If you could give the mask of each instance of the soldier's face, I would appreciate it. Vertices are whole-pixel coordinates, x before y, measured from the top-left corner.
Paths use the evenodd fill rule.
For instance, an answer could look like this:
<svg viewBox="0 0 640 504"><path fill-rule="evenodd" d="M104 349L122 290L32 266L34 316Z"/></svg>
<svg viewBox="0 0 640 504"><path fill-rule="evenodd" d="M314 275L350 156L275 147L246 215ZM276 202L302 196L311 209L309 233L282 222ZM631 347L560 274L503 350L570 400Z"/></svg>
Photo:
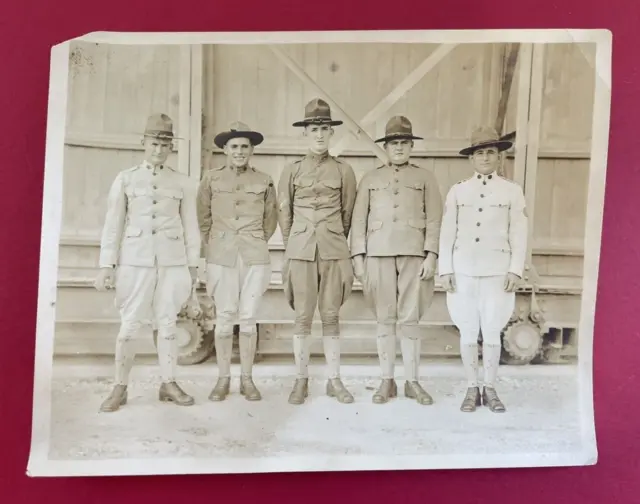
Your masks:
<svg viewBox="0 0 640 504"><path fill-rule="evenodd" d="M474 152L471 157L472 164L477 171L482 174L488 174L498 169L501 159L499 151L494 147L488 147L490 148L479 149Z"/></svg>
<svg viewBox="0 0 640 504"><path fill-rule="evenodd" d="M152 165L157 166L163 164L166 160L170 153L172 148L172 141L167 139L162 139L150 137L145 137L142 142L145 150L145 159Z"/></svg>
<svg viewBox="0 0 640 504"><path fill-rule="evenodd" d="M399 165L405 164L409 160L413 144L412 140L408 139L399 139L397 140L392 140L386 143L385 148L392 164Z"/></svg>
<svg viewBox="0 0 640 504"><path fill-rule="evenodd" d="M236 138L229 140L225 146L224 151L227 156L228 163L232 166L237 167L242 167L246 166L253 152L253 147L249 139L243 138Z"/></svg>
<svg viewBox="0 0 640 504"><path fill-rule="evenodd" d="M305 128L304 133L308 140L310 149L315 152L322 153L328 150L330 139L333 135L334 131L332 127L327 125L310 125Z"/></svg>

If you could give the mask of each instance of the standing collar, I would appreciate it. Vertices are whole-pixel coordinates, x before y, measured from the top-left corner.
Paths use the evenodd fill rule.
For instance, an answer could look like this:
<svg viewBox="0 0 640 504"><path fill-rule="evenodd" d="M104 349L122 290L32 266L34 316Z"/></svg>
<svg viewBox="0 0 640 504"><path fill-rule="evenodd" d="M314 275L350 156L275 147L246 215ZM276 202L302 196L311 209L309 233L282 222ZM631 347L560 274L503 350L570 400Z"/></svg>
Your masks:
<svg viewBox="0 0 640 504"><path fill-rule="evenodd" d="M144 168L150 170L154 170L154 168L154 166L146 160L144 160L141 165ZM164 169L164 165L160 165L156 167L155 168L155 169L160 170Z"/></svg>
<svg viewBox="0 0 640 504"><path fill-rule="evenodd" d="M328 150L321 154L316 153L309 149L307 153L306 157L314 161L323 161L329 158L329 154Z"/></svg>
<svg viewBox="0 0 640 504"><path fill-rule="evenodd" d="M491 173L486 175L476 172L474 174L473 178L481 182L487 182L488 180L492 180L497 178L497 174L495 170Z"/></svg>

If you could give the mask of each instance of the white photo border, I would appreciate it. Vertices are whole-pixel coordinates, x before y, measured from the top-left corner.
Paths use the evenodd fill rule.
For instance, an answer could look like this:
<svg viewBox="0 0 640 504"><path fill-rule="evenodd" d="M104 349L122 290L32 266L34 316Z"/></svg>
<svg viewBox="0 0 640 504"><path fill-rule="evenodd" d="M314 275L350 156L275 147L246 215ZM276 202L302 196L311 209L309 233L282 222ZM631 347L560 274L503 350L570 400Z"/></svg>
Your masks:
<svg viewBox="0 0 640 504"><path fill-rule="evenodd" d="M608 30L531 30L510 29L506 30L451 30L271 32L197 33L131 33L95 32L54 46L51 51L50 78L48 106L37 313L31 449L27 469L28 476L83 476L248 473L426 469L505 468L594 465L598 458L593 401L593 339L600 256L608 150L611 96L612 33ZM596 45L594 110L584 249L583 290L579 325L580 343L578 351L579 403L581 423L582 451L573 453L541 453L457 455L385 456L326 456L318 454L300 457L190 459L184 458L103 460L97 461L70 461L50 460L48 456L51 425L51 402L59 246L62 221L63 193L63 172L69 55L72 40L125 45L243 44L360 43L530 43L592 43Z"/></svg>

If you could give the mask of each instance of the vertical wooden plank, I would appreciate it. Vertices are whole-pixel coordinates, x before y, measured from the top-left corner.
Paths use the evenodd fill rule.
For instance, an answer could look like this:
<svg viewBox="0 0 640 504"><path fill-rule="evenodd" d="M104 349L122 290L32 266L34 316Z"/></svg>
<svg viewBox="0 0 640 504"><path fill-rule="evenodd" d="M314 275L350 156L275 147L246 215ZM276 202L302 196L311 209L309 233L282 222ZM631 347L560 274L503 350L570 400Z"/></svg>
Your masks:
<svg viewBox="0 0 640 504"><path fill-rule="evenodd" d="M202 45L198 44L191 45L191 68L190 111L189 170L189 177L197 181L200 181L202 162L202 139L203 91L203 51Z"/></svg>
<svg viewBox="0 0 640 504"><path fill-rule="evenodd" d="M533 44L532 57L529 115L527 138L526 169L525 173L524 190L528 214L529 232L529 237L533 236L535 216L536 183L541 132L540 127L542 112L542 104L545 68L545 54L546 48L544 44ZM527 263L531 262L532 247L528 246Z"/></svg>
<svg viewBox="0 0 640 504"><path fill-rule="evenodd" d="M191 46L185 44L180 47L180 75L179 98L179 118L177 128L177 135L182 140L177 140L178 152L178 163L177 170L182 173L189 174L189 158L190 154L189 147L189 142L191 138L190 130L191 96Z"/></svg>
<svg viewBox="0 0 640 504"><path fill-rule="evenodd" d="M514 181L524 187L527 156L527 147L529 140L528 129L529 131L530 95L530 88L531 80L533 48L532 44L522 44L520 47L519 63L518 90L516 120L515 159L513 168L514 172L513 177Z"/></svg>

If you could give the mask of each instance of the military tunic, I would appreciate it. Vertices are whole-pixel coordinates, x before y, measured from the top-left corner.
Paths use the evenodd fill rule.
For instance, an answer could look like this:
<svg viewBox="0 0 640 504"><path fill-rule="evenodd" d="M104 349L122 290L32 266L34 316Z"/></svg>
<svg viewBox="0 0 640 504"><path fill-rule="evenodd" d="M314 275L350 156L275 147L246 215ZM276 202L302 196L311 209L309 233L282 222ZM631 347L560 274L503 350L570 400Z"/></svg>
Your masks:
<svg viewBox="0 0 640 504"><path fill-rule="evenodd" d="M340 308L351 294L354 278L347 238L350 230L357 185L351 165L326 154L318 155L310 152L303 158L285 167L279 181L278 196L278 216L285 246L285 263L283 267L283 280L286 298L296 313L296 334L309 336L316 305L319 310L325 335L339 335L338 321Z"/></svg>
<svg viewBox="0 0 640 504"><path fill-rule="evenodd" d="M413 164L408 163L402 166L382 166L365 174L360 183L352 219L351 256L365 255L365 272L363 282L363 290L379 324L393 325L416 326L431 303L434 289L434 279L420 280L420 268L428 252L437 254L442 213L442 200L436 179L430 171Z"/></svg>
<svg viewBox="0 0 640 504"><path fill-rule="evenodd" d="M195 187L187 177L167 166L154 168L145 162L137 166L119 173L111 186L107 201L107 213L102 235L99 263L101 267L115 267L115 304L119 309L122 321L116 344L116 360L118 380L124 385L135 354L129 344L144 324L156 323L158 331L158 356L164 382L174 381L177 355L175 332L177 315L192 294L192 282L188 267L197 267L200 249L200 237L197 220Z"/></svg>
<svg viewBox="0 0 640 504"><path fill-rule="evenodd" d="M207 265L207 291L215 302L218 320L222 330L231 330L237 316L243 330L248 330L254 325L259 301L269 286L272 270L268 244L277 227L277 203L274 183L270 176L251 167L239 170L228 166L220 166L209 171L203 176L198 192L198 218Z"/></svg>
<svg viewBox="0 0 640 504"><path fill-rule="evenodd" d="M116 302L125 320L147 320L155 316L156 320L164 321L175 320L182 306L188 299L191 292L191 278L187 267L197 267L200 249L200 236L197 222L195 189L188 177L166 166L154 170L150 164L143 163L118 174L111 187L107 202L107 212L101 240L100 267L116 266Z"/></svg>
<svg viewBox="0 0 640 504"><path fill-rule="evenodd" d="M476 174L470 178L454 185L447 194L440 238L439 275L455 274L456 288L455 293L447 293L447 304L453 322L459 327L463 342L469 344L476 342L480 329L484 340L492 344L500 344L500 334L513 312L515 305L515 293L504 291L505 276L510 272L522 277L527 251L528 221L524 195L520 185L494 174L486 175Z"/></svg>

